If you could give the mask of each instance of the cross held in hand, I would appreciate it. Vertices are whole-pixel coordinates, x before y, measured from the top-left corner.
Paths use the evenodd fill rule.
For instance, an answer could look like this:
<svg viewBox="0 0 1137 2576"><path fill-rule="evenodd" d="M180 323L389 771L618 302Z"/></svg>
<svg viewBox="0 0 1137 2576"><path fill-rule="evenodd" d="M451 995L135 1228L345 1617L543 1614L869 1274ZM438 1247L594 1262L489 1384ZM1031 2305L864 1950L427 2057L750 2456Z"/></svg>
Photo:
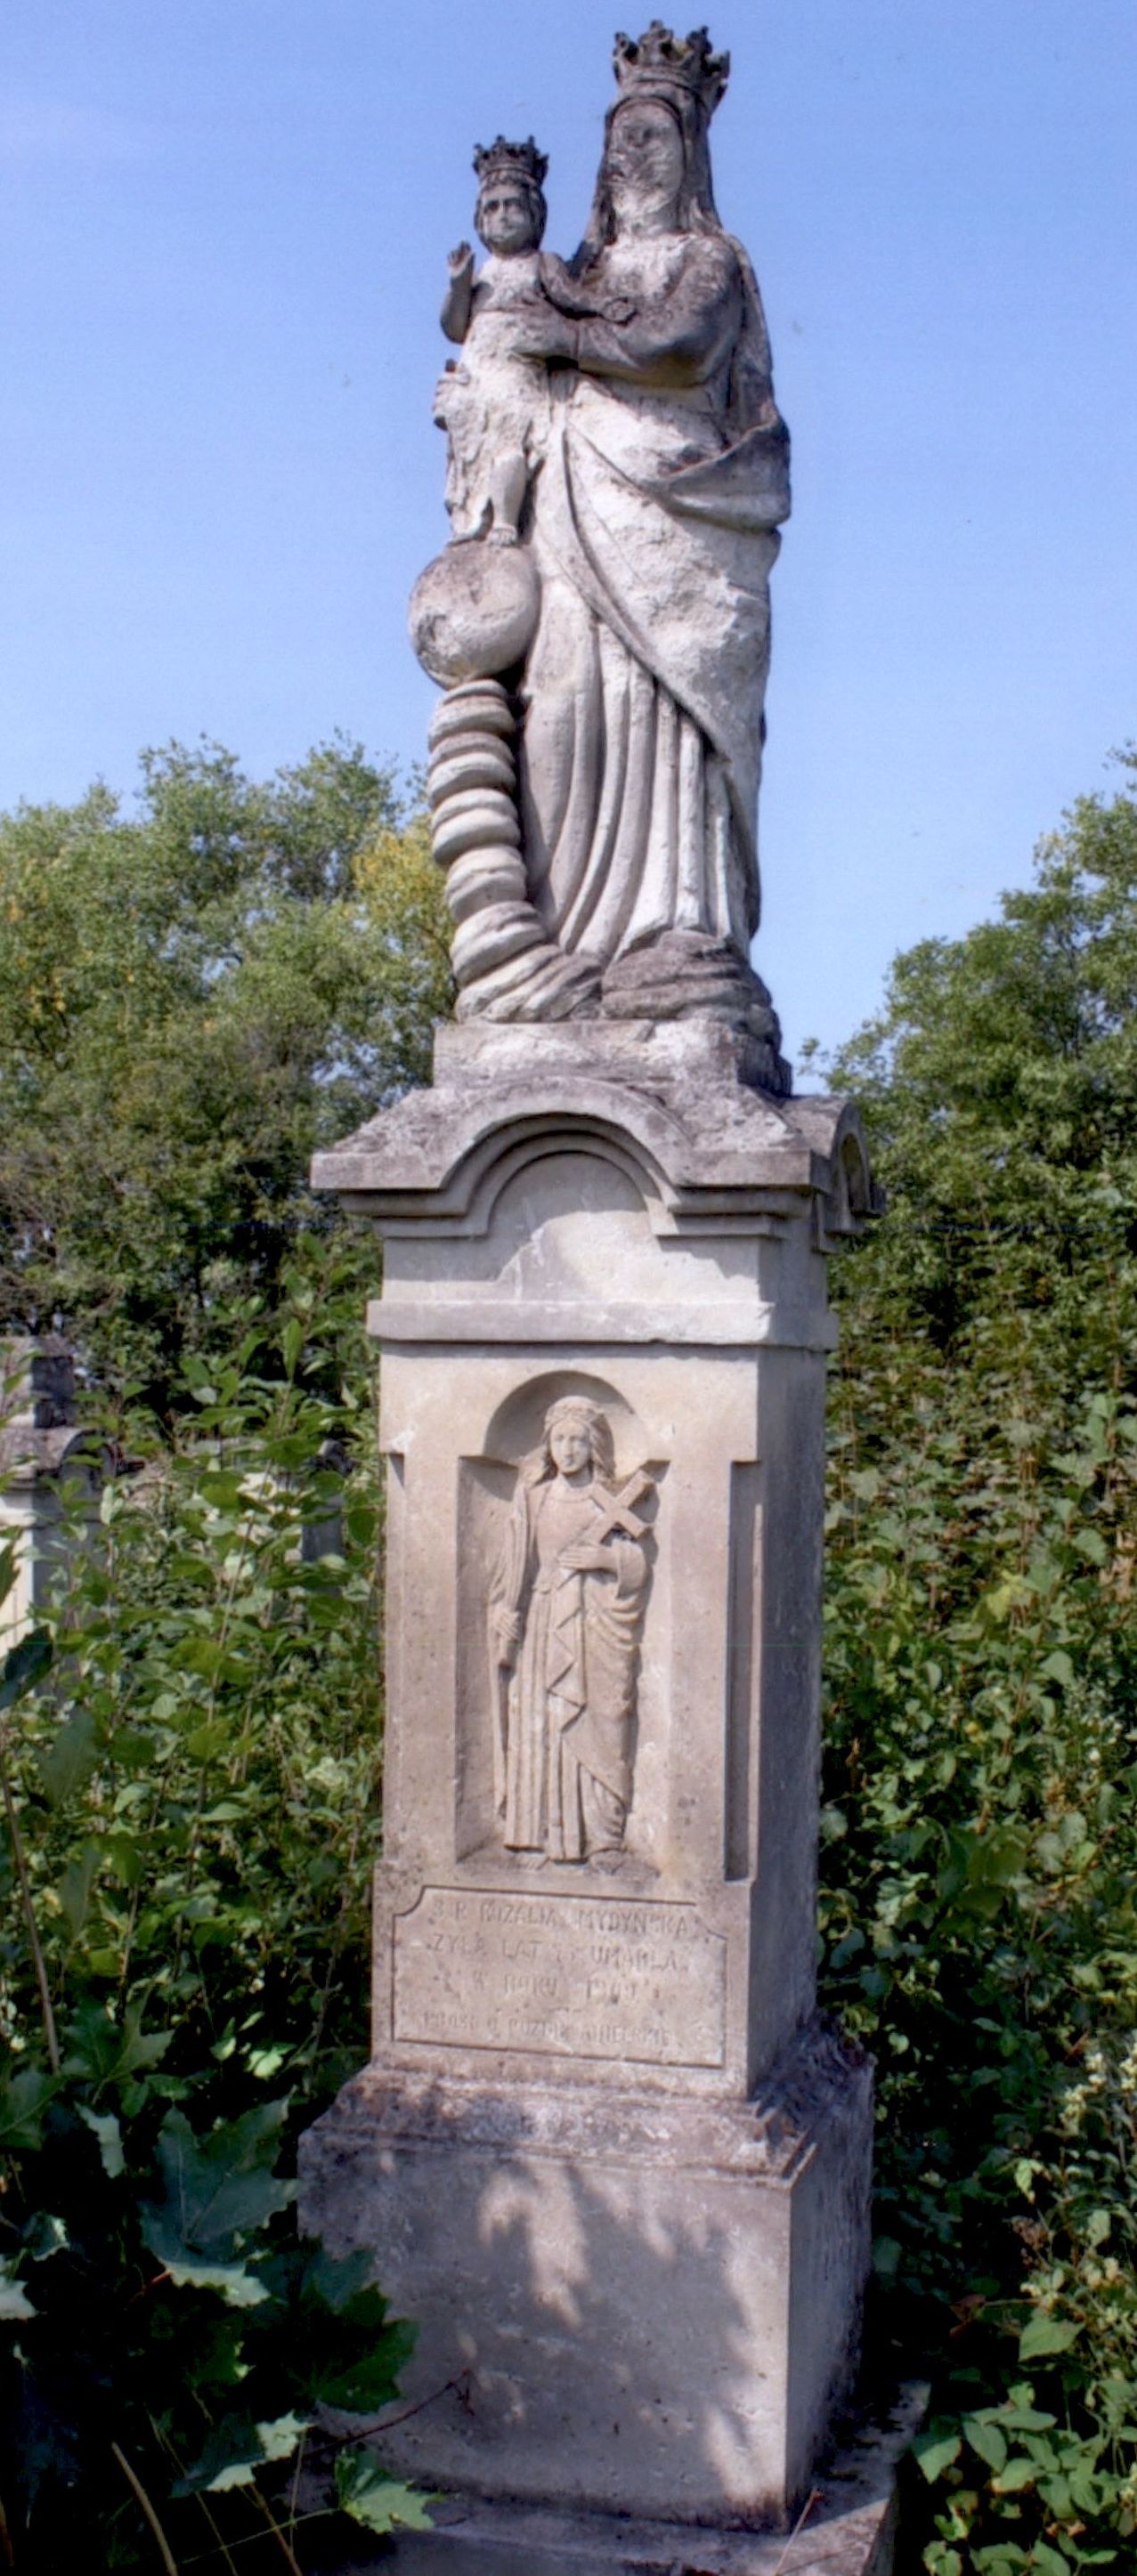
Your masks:
<svg viewBox="0 0 1137 2576"><path fill-rule="evenodd" d="M639 1540L644 1536L647 1525L644 1520L636 1515L635 1506L653 1490L653 1479L642 1469L637 1471L614 1498L610 1507L592 1536L601 1541L617 1530L621 1530L632 1539Z"/></svg>

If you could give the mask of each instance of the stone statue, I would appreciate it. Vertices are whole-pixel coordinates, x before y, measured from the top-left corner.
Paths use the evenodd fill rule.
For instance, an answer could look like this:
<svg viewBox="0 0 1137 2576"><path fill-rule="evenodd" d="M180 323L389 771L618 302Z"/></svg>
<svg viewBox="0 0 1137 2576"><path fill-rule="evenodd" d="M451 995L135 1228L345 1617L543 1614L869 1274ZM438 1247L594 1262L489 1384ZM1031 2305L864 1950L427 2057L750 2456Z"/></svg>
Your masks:
<svg viewBox="0 0 1137 2576"><path fill-rule="evenodd" d="M444 316L454 359L439 388L452 537L414 589L411 634L439 689L427 776L434 857L445 872L460 1023L436 1032L433 1077L316 1159L312 1179L383 1238L382 1290L367 1315L382 1361L379 1440L389 1461L385 1628L390 1641L383 1853L375 1877L371 2059L304 2140L303 2228L377 2272L393 2307L421 2324L407 2384L380 2434L388 2473L459 2502L429 2559L453 2572L683 2567L879 2569L894 2517L886 2486L902 2413L853 2460L817 2470L854 2392L871 2235L872 2070L816 2013L816 1928L828 1255L875 1205L853 1105L790 1091L772 1009L747 957L759 907L755 832L771 572L788 503L787 454L755 277L713 202L707 133L728 72L704 31L680 40L655 22L637 42L616 38L616 93L584 241L566 265L543 248L545 160L532 139L479 150L476 229L489 256L453 253Z"/></svg>
<svg viewBox="0 0 1137 2576"><path fill-rule="evenodd" d="M521 210L545 166L532 147L496 145L484 159L500 182L512 159L515 231L506 257L504 208L481 204L491 260L477 285L461 259L447 307L447 328L467 327L468 356L439 390L438 409L450 434L455 543L423 576L412 599L412 634L425 665L449 692L436 721L431 786L444 863L488 851L454 886L460 1015L515 1019L592 1015L654 1019L693 1014L728 1020L767 1045L769 1087L784 1089L776 1020L747 956L760 914L756 820L769 650L768 580L789 506L787 433L775 406L762 302L746 251L722 227L713 199L707 130L730 69L702 31L680 40L655 21L639 41L616 38L616 84L590 222L568 269L538 253L539 215ZM464 724L469 755L458 787L453 766ZM492 332L492 362L476 349L479 331Z"/></svg>
<svg viewBox="0 0 1137 2576"><path fill-rule="evenodd" d="M589 1400L569 1396L554 1404L545 1418L542 1447L522 1464L500 1564L492 1584L489 1619L498 1811L506 1848L571 1862L621 1850L632 1791L638 1655L649 1572L646 1524L636 1508L655 1494L652 1480L642 1471L616 1494L612 1433L606 1415Z"/></svg>

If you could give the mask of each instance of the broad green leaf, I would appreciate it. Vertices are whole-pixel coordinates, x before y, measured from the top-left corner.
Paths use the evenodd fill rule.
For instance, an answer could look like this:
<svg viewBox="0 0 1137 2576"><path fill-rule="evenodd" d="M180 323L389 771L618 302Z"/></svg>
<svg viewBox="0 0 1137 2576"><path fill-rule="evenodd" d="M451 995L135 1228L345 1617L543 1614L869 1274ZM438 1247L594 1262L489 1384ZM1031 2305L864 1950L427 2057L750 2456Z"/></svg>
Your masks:
<svg viewBox="0 0 1137 2576"><path fill-rule="evenodd" d="M23 2322L35 2316L36 2310L24 2287L15 2277L6 2263L0 2259L0 2322L7 2323Z"/></svg>
<svg viewBox="0 0 1137 2576"><path fill-rule="evenodd" d="M232 1729L219 1721L214 1721L193 1730L186 1738L186 1748L194 1760L204 1762L211 1761L231 1743Z"/></svg>
<svg viewBox="0 0 1137 2576"><path fill-rule="evenodd" d="M95 2136L98 2142L103 2169L109 2179L118 2179L126 2169L119 2119L114 2113L98 2114L86 2105L79 2105L79 2115Z"/></svg>
<svg viewBox="0 0 1137 2576"><path fill-rule="evenodd" d="M86 1923L92 1895L100 1864L101 1854L98 1842L87 1839L79 1852L67 1865L57 1891L59 1905L68 1926L72 1942L78 1942Z"/></svg>
<svg viewBox="0 0 1137 2576"><path fill-rule="evenodd" d="M28 2259L36 2263L46 2262L56 2255L67 2250L71 2240L65 2220L56 2213L38 2210L26 2225L23 2237L23 2250Z"/></svg>
<svg viewBox="0 0 1137 2576"><path fill-rule="evenodd" d="M146 1855L142 1844L131 1835L123 1832L112 1832L101 1837L101 1851L104 1860L119 1884L132 1888L141 1884L146 1876Z"/></svg>
<svg viewBox="0 0 1137 2576"><path fill-rule="evenodd" d="M31 2151L41 2146L43 2115L58 2088L58 2080L35 2067L26 2067L0 2077L0 2153L11 2154Z"/></svg>
<svg viewBox="0 0 1137 2576"><path fill-rule="evenodd" d="M928 2482L932 2483L958 2459L962 2446L960 2434L949 2429L939 2428L929 2430L917 2436L912 2445L912 2452Z"/></svg>
<svg viewBox="0 0 1137 2576"><path fill-rule="evenodd" d="M1038 2463L1034 2459L1021 2454L1010 2457L992 2482L995 2492L1001 2494L1017 2493L1036 2484L1039 2473Z"/></svg>
<svg viewBox="0 0 1137 2576"><path fill-rule="evenodd" d="M270 2461L291 2457L301 2437L310 2427L312 2418L288 2412L275 2419L257 2422L256 2429L263 2458Z"/></svg>
<svg viewBox="0 0 1137 2576"><path fill-rule="evenodd" d="M176 2280L216 2287L234 2303L250 2304L267 2296L263 2286L246 2272L240 2258L245 2239L291 2203L296 2186L277 2177L272 2169L287 2108L287 2100L261 2105L238 2119L196 2137L184 2112L168 2112L159 2134L156 2151L163 2187L163 2200L143 2205L143 2239Z"/></svg>
<svg viewBox="0 0 1137 2576"><path fill-rule="evenodd" d="M1032 2566L1039 2571L1039 2576L1070 2576L1070 2570L1085 2563L1080 2551L1075 2550L1074 2556L1068 2556L1046 2540L1040 2538L1035 2541L1033 2549Z"/></svg>
<svg viewBox="0 0 1137 2576"><path fill-rule="evenodd" d="M417 2330L414 2324L395 2320L373 2330L373 2338L350 2359L343 2352L343 2336L324 2338L318 2368L314 2359L304 2376L319 2403L340 2413L369 2416L397 2395L401 2373L414 2348ZM345 2325L356 2326L356 2318L349 2314L344 2320Z"/></svg>
<svg viewBox="0 0 1137 2576"><path fill-rule="evenodd" d="M246 2061L249 2073L258 2081L267 2081L277 2074L287 2055L287 2051L283 2047L275 2046L249 2052Z"/></svg>
<svg viewBox="0 0 1137 2576"><path fill-rule="evenodd" d="M312 2420L290 2412L278 2418L258 2423L230 2414L212 2430L199 2459L171 2490L179 2497L200 2492L223 2493L254 2483L265 2464L291 2458Z"/></svg>
<svg viewBox="0 0 1137 2576"><path fill-rule="evenodd" d="M972 2415L963 2418L963 2430L971 2446L992 2470L1000 2472L1007 2460L1007 2444L1005 2436L997 2424L981 2416Z"/></svg>
<svg viewBox="0 0 1137 2576"><path fill-rule="evenodd" d="M1100 1567L1107 1561L1108 1549L1100 1531L1088 1527L1075 1536L1075 1545L1081 1555L1089 1562Z"/></svg>
<svg viewBox="0 0 1137 2576"><path fill-rule="evenodd" d="M339 2453L335 2473L337 2498L342 2509L353 2519L375 2534L387 2534L399 2528L427 2531L433 2527L427 2507L429 2499L390 2477L370 2450Z"/></svg>
<svg viewBox="0 0 1137 2576"><path fill-rule="evenodd" d="M1040 2311L1028 2321L1019 2338L1019 2359L1024 2362L1064 2352L1074 2344L1080 2331L1079 2324L1064 2321Z"/></svg>
<svg viewBox="0 0 1137 2576"><path fill-rule="evenodd" d="M0 1668L0 1713L10 1708L44 1678L53 1661L53 1647L49 1633L44 1627L36 1627L7 1652Z"/></svg>
<svg viewBox="0 0 1137 2576"><path fill-rule="evenodd" d="M99 1732L95 1719L88 1711L80 1711L57 1730L49 1744L37 1753L37 1766L45 1794L52 1806L59 1807L87 1782L96 1767L99 1747Z"/></svg>
<svg viewBox="0 0 1137 2576"><path fill-rule="evenodd" d="M1057 1680L1066 1690L1074 1688L1076 1677L1073 1662L1069 1654L1063 1649L1054 1649L1044 1660L1040 1668L1044 1676Z"/></svg>
<svg viewBox="0 0 1137 2576"><path fill-rule="evenodd" d="M1069 2482L1072 2501L1081 2513L1095 2514L1101 2511L1105 2494L1105 2481L1097 2476L1088 2468L1075 2468L1071 2473Z"/></svg>
<svg viewBox="0 0 1137 2576"><path fill-rule="evenodd" d="M173 2034L170 2030L146 2033L142 2029L142 2004L128 2003L119 2022L105 2003L89 1998L79 2005L65 2028L66 2053L64 2074L89 2081L99 2093L109 2085L120 2087L157 2066L169 2050Z"/></svg>
<svg viewBox="0 0 1137 2576"><path fill-rule="evenodd" d="M268 2295L262 2282L240 2262L211 2261L207 2256L198 2257L176 2246L172 2239L165 2236L160 2225L143 2226L143 2239L159 2261L174 2286L216 2291L230 2307L251 2309L264 2303Z"/></svg>
<svg viewBox="0 0 1137 2576"><path fill-rule="evenodd" d="M400 2374L415 2344L415 2327L389 2317L387 2303L371 2278L374 2260L363 2250L342 2258L306 2243L275 2254L260 2269L274 2302L274 2315L264 2323L274 2338L278 2335L277 2315L284 2311L295 2323L286 2359L294 2405L310 2411L321 2405L346 2414L371 2415L397 2395Z"/></svg>

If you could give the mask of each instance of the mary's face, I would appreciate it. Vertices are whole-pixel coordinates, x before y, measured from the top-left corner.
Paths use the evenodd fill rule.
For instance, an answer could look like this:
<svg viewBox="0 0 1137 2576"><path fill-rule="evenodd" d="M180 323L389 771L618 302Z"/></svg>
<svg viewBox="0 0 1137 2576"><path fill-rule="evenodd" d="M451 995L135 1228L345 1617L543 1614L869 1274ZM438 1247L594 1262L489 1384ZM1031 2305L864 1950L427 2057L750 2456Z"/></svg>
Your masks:
<svg viewBox="0 0 1137 2576"><path fill-rule="evenodd" d="M684 172L683 144L676 119L661 101L645 100L638 104L632 102L618 109L612 125L607 154L607 177L617 222L669 219L676 210Z"/></svg>

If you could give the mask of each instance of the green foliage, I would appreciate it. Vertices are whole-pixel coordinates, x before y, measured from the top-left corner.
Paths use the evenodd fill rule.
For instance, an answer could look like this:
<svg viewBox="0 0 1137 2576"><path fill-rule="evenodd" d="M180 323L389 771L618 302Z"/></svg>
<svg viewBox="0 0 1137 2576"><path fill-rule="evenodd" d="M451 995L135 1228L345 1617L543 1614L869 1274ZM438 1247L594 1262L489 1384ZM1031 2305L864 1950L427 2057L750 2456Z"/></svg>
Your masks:
<svg viewBox="0 0 1137 2576"><path fill-rule="evenodd" d="M366 2054L366 1896L381 1734L374 1587L379 1515L358 1278L334 1240L302 1239L270 1324L246 1306L230 1318L233 1349L187 1360L189 1427L142 1472L109 1484L99 1525L77 1539L42 1627L10 1653L0 1683L9 1906L0 1943L0 2371L0 2556L38 2576L89 2564L127 2570L169 2562L221 2567L239 2542L241 2566L296 2564L311 2515L336 2511L331 2476L338 2447L339 2509L376 2531L424 2513L367 2450L334 2443L328 2418L371 2417L395 2395L412 2330L390 2317L359 2256L342 2261L297 2240L290 2169L297 2135Z"/></svg>
<svg viewBox="0 0 1137 2576"><path fill-rule="evenodd" d="M878 2326L905 2368L926 2355L935 2389L911 2510L930 2576L1131 2565L1137 2525L1137 1652L1132 1606L1137 1549L1137 805L1130 783L1113 802L1084 802L1041 855L1037 885L960 943L930 943L897 962L886 1014L832 1071L866 1098L890 1214L839 1279L844 1339L834 1391L826 1653L828 1742L822 1919L826 1999L878 2055Z"/></svg>
<svg viewBox="0 0 1137 2576"><path fill-rule="evenodd" d="M386 2478L373 2453L360 2451L341 2454L336 2464L336 2493L343 2508L374 2534L386 2535L399 2527L423 2530L430 2528L430 2517L420 2496L405 2485Z"/></svg>
<svg viewBox="0 0 1137 2576"><path fill-rule="evenodd" d="M381 2535L426 2514L368 2446L333 2447L329 2427L389 2400L409 2339L360 2270L296 2242L288 2169L296 2134L364 2052L365 1888L379 1733L372 1582L377 1524L358 1251L297 1183L308 1148L423 1067L431 1014L446 1001L445 933L421 825L397 816L389 780L337 746L261 789L221 754L171 752L146 765L142 817L127 824L101 789L70 815L19 814L0 829L0 900L22 933L0 970L3 1292L14 1321L60 1304L118 1384L134 1375L176 1428L141 1477L111 1484L97 1537L73 1558L69 1586L0 1679L10 1929L0 1943L0 2026L11 2051L0 2089L0 2554L45 2576L90 2560L126 2569L187 2560L301 2564L314 2465L354 2521ZM1041 855L1037 885L963 942L926 944L897 962L885 1013L832 1071L865 1100L890 1217L838 1274L845 1342L835 1371L829 1525L827 1766L821 1910L824 1996L879 2060L876 2338L906 2372L925 2359L935 2393L912 2470L908 2523L928 2576L1130 2565L1137 2522L1137 1637L1137 798L1130 778L1112 801L1086 800ZM340 1516L335 1554L308 1543Z"/></svg>
<svg viewBox="0 0 1137 2576"><path fill-rule="evenodd" d="M358 747L338 740L264 785L247 779L230 754L208 744L145 754L136 815L99 785L75 808L22 808L0 820L0 1331L39 1329L57 1314L106 1380L133 1379L151 1406L177 1403L183 1353L224 1344L233 1300L252 1294L271 1299L301 1231L337 1223L305 1187L311 1150L348 1130L399 1088L428 1074L432 1021L448 1009L451 991L441 888L418 827L402 814L391 771L371 767Z"/></svg>

